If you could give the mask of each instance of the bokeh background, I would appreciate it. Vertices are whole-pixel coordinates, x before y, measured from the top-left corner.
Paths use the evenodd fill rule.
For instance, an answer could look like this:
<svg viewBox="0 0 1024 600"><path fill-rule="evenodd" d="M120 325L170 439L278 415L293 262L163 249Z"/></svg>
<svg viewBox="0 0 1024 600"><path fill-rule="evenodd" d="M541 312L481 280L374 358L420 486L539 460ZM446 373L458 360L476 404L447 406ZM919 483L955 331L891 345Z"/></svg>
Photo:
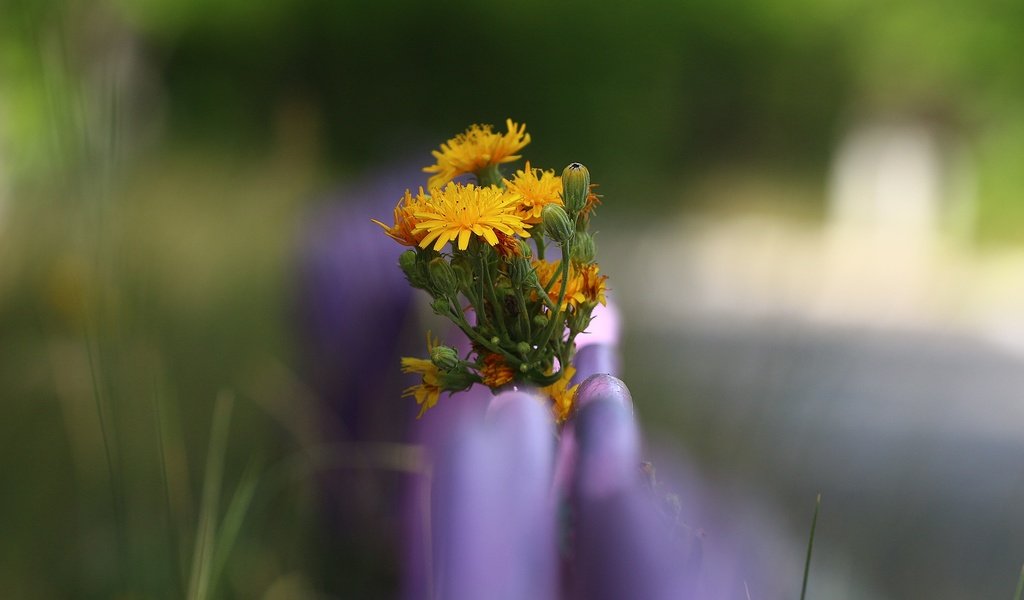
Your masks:
<svg viewBox="0 0 1024 600"><path fill-rule="evenodd" d="M516 3L293 0L4 0L0 12L0 588L10 598L113 597L391 597L400 586L395 524L387 515L400 487L392 473L415 468L406 446L365 445L323 388L325 365L310 357L310 286L301 285L310 240L356 253L370 217L386 217L399 189L419 185L432 148L473 122L525 121L534 138L526 154L535 165L559 169L575 159L587 163L606 200L595 220L602 263L624 317L624 371L646 432L663 457L692 464L739 523L754 522L751 543L787 566L796 591L815 494L824 495L808 594L813 598L1010 598L1024 557L1024 18L1024 3L1005 1L768 0ZM343 321L320 329L339 349L342 396L359 389L353 365L398 350ZM392 361L383 373L372 426L395 433L414 412ZM418 346L423 324L410 317L394 336ZM334 292L360 298L364 281L338 279ZM345 480L332 506L322 490ZM360 323L374 304L355 302ZM390 269L386 253L366 268Z"/></svg>

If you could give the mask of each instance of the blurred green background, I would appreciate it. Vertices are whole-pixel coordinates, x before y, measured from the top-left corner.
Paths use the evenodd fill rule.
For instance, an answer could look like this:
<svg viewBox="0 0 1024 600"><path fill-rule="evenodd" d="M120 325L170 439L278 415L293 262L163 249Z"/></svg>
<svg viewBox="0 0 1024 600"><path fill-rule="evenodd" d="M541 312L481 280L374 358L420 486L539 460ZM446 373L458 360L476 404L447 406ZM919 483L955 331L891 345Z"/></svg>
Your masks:
<svg viewBox="0 0 1024 600"><path fill-rule="evenodd" d="M1024 35L1024 3L1007 1L768 0L607 3L354 2L323 0L3 0L0 11L0 399L0 591L12 598L106 597L170 599L202 584L226 597L344 597L393 594L398 567L370 551L324 556L325 534L310 477L269 485L267 473L303 449L302 424L315 423L317 406L303 372L290 317L298 220L320 195L381 165L430 161L429 150L473 122L525 121L534 139L526 153L535 165L558 167L573 160L586 161L605 198L596 226L611 237L682 213L764 210L819 222L826 211L827 176L835 147L850 125L869 118L912 118L961 141L974 155L978 203L969 238L980 247L1014 247L1024 226ZM221 522L245 514L233 544L222 535L203 546L203 506L218 503ZM226 450L210 440L216 405L232 412ZM220 500L204 498L204 477L223 458ZM212 552L205 584L195 583L194 547ZM754 190L754 201L732 197L737 181Z"/></svg>

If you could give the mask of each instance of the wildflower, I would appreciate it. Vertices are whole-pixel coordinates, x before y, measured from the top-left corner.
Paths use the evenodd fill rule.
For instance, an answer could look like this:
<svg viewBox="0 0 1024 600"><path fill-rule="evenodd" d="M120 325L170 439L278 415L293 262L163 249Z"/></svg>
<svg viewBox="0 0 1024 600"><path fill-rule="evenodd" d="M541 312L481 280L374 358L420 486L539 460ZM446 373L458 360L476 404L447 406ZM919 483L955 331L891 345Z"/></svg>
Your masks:
<svg viewBox="0 0 1024 600"><path fill-rule="evenodd" d="M606 305L606 298L605 296L607 275L599 275L599 266L595 263L580 266L578 270L582 281L582 293L586 297L588 302Z"/></svg>
<svg viewBox="0 0 1024 600"><path fill-rule="evenodd" d="M406 190L404 195L394 209L394 225L390 227L383 223L374 219L372 221L383 228L388 236L406 246L416 246L423 237L423 233L415 231L418 221L414 214L427 204L429 197L424 194L424 189L420 187L417 195L413 196L410 190Z"/></svg>
<svg viewBox="0 0 1024 600"><path fill-rule="evenodd" d="M442 389L438 367L431 360L409 357L401 358L402 372L407 373L416 373L422 376L421 383L407 388L404 392L402 397L414 396L420 408L417 418L422 417L426 410L436 405ZM427 336L428 350L431 354L438 345L437 340L432 338L428 331Z"/></svg>
<svg viewBox="0 0 1024 600"><path fill-rule="evenodd" d="M560 177L555 175L553 170L544 171L532 168L528 160L524 169L517 171L512 179L505 179L506 188L520 195L520 211L525 222L532 224L541 223L541 212L544 206L548 204L562 205L562 181Z"/></svg>
<svg viewBox="0 0 1024 600"><path fill-rule="evenodd" d="M514 378L515 372L505 361L501 355L493 353L487 353L484 358L482 366L479 371L483 384L493 389L511 382Z"/></svg>
<svg viewBox="0 0 1024 600"><path fill-rule="evenodd" d="M413 213L418 222L413 229L414 233L426 233L419 242L420 248L426 248L434 241L434 251L439 251L449 242L454 242L458 237L458 250L466 250L471 235L477 235L493 247L499 243L495 230L508 235L517 234L523 237L530 237L524 227L529 227L515 211L519 196L494 186L480 187L470 184L464 186L457 183L450 183L443 189L433 189L430 201Z"/></svg>
<svg viewBox="0 0 1024 600"><path fill-rule="evenodd" d="M562 284L561 277L561 262L550 262L542 260L538 260L533 263L540 284L549 290L548 294L552 302L557 302ZM565 294L560 309L564 311L570 306L577 307L589 300L584 291L584 281L577 270L570 265Z"/></svg>
<svg viewBox="0 0 1024 600"><path fill-rule="evenodd" d="M498 239L498 243L494 247L498 254L504 258L509 259L522 256L522 247L519 241L513 236L504 234L500 230L496 230L495 234Z"/></svg>
<svg viewBox="0 0 1024 600"><path fill-rule="evenodd" d="M529 134L525 132L525 124L518 125L508 118L506 123L507 131L504 135L493 132L491 125L473 125L464 132L442 144L439 150L432 151L437 163L422 169L427 173L433 173L428 182L428 188L440 187L460 175L468 173L475 173L487 167L518 160L520 155L515 154L531 142Z"/></svg>
<svg viewBox="0 0 1024 600"><path fill-rule="evenodd" d="M570 387L569 384L575 373L575 368L570 365L568 365L562 369L562 374L558 381L541 389L542 393L548 395L552 400L552 409L556 419L559 424L563 423L570 415L573 407L578 384Z"/></svg>

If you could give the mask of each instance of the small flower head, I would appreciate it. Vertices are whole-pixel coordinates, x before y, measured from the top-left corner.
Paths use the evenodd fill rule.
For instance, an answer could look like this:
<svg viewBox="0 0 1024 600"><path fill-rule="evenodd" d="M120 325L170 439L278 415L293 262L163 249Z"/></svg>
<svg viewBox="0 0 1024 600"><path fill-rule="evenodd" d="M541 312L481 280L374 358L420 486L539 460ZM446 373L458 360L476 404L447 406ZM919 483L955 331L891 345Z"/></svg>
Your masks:
<svg viewBox="0 0 1024 600"><path fill-rule="evenodd" d="M596 305L598 303L606 306L606 295L605 297L607 276L599 274L599 266L595 263L583 265L579 268L579 274L582 281L582 291L588 302Z"/></svg>
<svg viewBox="0 0 1024 600"><path fill-rule="evenodd" d="M454 296L458 290L458 281L455 273L451 265L444 258L438 257L431 260L428 266L429 279L431 284L432 290L440 296Z"/></svg>
<svg viewBox="0 0 1024 600"><path fill-rule="evenodd" d="M515 371L509 366L501 355L493 353L487 353L484 358L483 363L479 370L480 375L482 379L482 383L492 388L496 388L511 382L515 376Z"/></svg>
<svg viewBox="0 0 1024 600"><path fill-rule="evenodd" d="M399 265L406 278L413 287L420 289L424 289L429 283L428 275L423 262L419 259L415 250L406 250L399 256Z"/></svg>
<svg viewBox="0 0 1024 600"><path fill-rule="evenodd" d="M571 219L566 212L561 206L553 204L548 204L542 208L542 219L545 230L550 237L560 244L565 244L570 242L574 235L575 229Z"/></svg>
<svg viewBox="0 0 1024 600"><path fill-rule="evenodd" d="M431 361L439 368L447 371L457 368L460 363L458 355L454 348L443 345L436 345L430 351Z"/></svg>
<svg viewBox="0 0 1024 600"><path fill-rule="evenodd" d="M538 260L533 263L538 278L541 285L549 289L548 295L552 302L557 302L562 284L561 277L561 262L550 262L542 260ZM569 307L578 307L589 300L584 293L584 281L575 268L570 265L565 294L560 310L565 310Z"/></svg>
<svg viewBox="0 0 1024 600"><path fill-rule="evenodd" d="M505 134L494 133L491 125L473 125L464 132L449 140L432 153L436 160L436 164L423 168L424 172L433 174L428 181L428 188L440 187L459 175L478 172L487 167L517 160L521 157L517 153L531 141L530 135L525 131L525 124L519 125L508 119L506 123L507 130Z"/></svg>
<svg viewBox="0 0 1024 600"><path fill-rule="evenodd" d="M421 383L408 388L403 392L403 397L413 396L420 407L420 411L417 418L422 417L426 410L436 405L442 390L441 376L437 366L431 360L409 357L402 357L401 362L403 373L416 373L422 376ZM438 342L427 332L427 339L428 352L432 353Z"/></svg>
<svg viewBox="0 0 1024 600"><path fill-rule="evenodd" d="M570 214L576 215L583 209L590 191L590 175L588 169L580 163L575 162L566 167L562 174L563 192L563 198L566 208Z"/></svg>
<svg viewBox="0 0 1024 600"><path fill-rule="evenodd" d="M495 234L498 239L498 243L494 247L495 251L503 258L508 260L522 255L522 247L519 240L513 236L504 234L500 230L496 230Z"/></svg>
<svg viewBox="0 0 1024 600"><path fill-rule="evenodd" d="M520 211L525 222L532 224L541 223L541 210L548 204L562 205L562 183L561 178L555 175L553 170L545 171L531 168L530 162L526 161L525 169L517 171L512 179L505 179L506 188L520 195Z"/></svg>
<svg viewBox="0 0 1024 600"><path fill-rule="evenodd" d="M552 398L552 409L556 419L559 424L563 423L571 414L574 404L576 392L579 384L570 386L571 379L575 374L575 368L570 365L568 365L562 369L562 374L559 380L549 386L542 388L541 392Z"/></svg>
<svg viewBox="0 0 1024 600"><path fill-rule="evenodd" d="M577 231L573 239L571 246L571 257L572 261L578 264L587 264L592 263L596 255L596 244L592 236L588 233L584 231Z"/></svg>
<svg viewBox="0 0 1024 600"><path fill-rule="evenodd" d="M390 227L378 220L371 220L383 228L386 234L400 243L407 246L417 246L425 234L415 230L418 223L415 213L423 209L428 200L421 186L417 195L413 196L410 190L406 190L405 194L394 209L394 225Z"/></svg>
<svg viewBox="0 0 1024 600"><path fill-rule="evenodd" d="M499 243L496 231L509 235L517 234L523 237L530 237L521 218L516 212L518 195L496 187L478 187L472 184L449 183L444 189L433 189L429 203L422 206L413 214L418 221L413 231L424 234L418 245L426 249L432 242L434 251L439 251L448 243L458 241L458 250L466 250L471 236L478 236L493 247Z"/></svg>

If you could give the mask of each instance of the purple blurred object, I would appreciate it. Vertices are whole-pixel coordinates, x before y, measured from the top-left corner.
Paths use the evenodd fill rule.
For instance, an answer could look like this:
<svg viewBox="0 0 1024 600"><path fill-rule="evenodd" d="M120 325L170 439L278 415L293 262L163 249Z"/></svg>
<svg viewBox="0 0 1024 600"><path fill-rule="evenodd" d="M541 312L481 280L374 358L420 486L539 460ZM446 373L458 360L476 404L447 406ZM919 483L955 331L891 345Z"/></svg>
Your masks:
<svg viewBox="0 0 1024 600"><path fill-rule="evenodd" d="M485 419L467 423L456 432L441 451L436 467L432 503L434 597L453 600L500 599L552 599L556 593L556 566L554 515L548 503L555 435L549 411L534 396L521 392L505 392L495 397Z"/></svg>
<svg viewBox="0 0 1024 600"><path fill-rule="evenodd" d="M406 419L394 419L403 385L396 373L412 311L414 292L396 265L403 248L385 235L370 219L390 220L394 206L410 182L421 178L418 168L409 165L368 175L364 182L335 192L311 211L300 227L298 255L298 292L296 300L301 346L305 351L311 382L345 430L327 433L331 438L402 440Z"/></svg>
<svg viewBox="0 0 1024 600"><path fill-rule="evenodd" d="M577 453L569 497L574 517L566 591L570 597L593 599L646 598L688 598L682 549L674 542L651 495L642 486L640 437L632 410L632 402L625 384L610 375L594 375L581 385L577 399L578 407L572 421Z"/></svg>

